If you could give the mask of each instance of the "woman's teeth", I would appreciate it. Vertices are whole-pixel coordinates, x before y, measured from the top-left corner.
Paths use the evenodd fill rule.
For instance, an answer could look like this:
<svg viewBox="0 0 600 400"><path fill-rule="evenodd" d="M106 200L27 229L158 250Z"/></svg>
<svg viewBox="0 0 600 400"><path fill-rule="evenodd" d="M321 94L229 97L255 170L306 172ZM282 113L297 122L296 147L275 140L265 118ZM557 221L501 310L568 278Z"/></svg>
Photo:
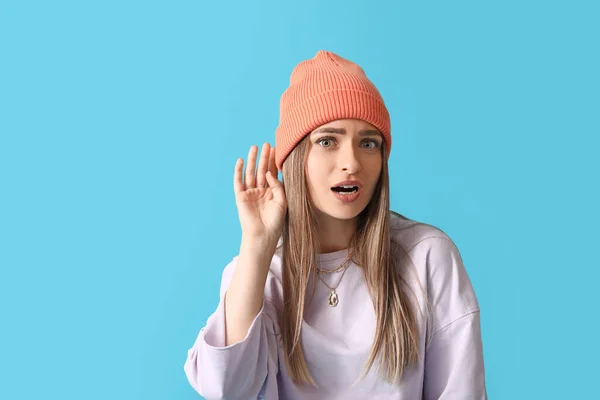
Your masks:
<svg viewBox="0 0 600 400"><path fill-rule="evenodd" d="M354 186L341 186L339 187L335 187L331 189L341 194L352 194L357 192L358 191L358 187Z"/></svg>

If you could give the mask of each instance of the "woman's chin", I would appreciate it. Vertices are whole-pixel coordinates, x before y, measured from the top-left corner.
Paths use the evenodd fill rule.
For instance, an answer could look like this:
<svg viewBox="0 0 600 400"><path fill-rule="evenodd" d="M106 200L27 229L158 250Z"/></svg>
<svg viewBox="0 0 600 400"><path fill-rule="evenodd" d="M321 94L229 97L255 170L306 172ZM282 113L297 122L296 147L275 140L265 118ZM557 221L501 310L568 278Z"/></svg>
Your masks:
<svg viewBox="0 0 600 400"><path fill-rule="evenodd" d="M363 211L365 207L361 207L358 205L353 205L349 207L347 206L336 206L324 207L323 209L319 209L319 213L331 218L334 218L340 220L350 220L355 218Z"/></svg>

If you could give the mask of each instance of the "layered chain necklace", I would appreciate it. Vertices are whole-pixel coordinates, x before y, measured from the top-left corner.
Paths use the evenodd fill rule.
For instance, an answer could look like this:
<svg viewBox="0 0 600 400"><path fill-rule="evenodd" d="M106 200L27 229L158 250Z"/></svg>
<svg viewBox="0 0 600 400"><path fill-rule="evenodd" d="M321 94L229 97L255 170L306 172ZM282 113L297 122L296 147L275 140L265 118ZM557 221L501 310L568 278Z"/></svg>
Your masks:
<svg viewBox="0 0 600 400"><path fill-rule="evenodd" d="M336 290L339 285L349 266L353 254L349 252L349 254L345 261L336 268L332 270L326 270L317 268L317 276L321 281L330 291L329 299L328 299L330 307L336 307L339 303L339 297ZM329 286L321 277L320 274L326 274L333 273L341 271L342 269L343 272L339 279L337 283L334 287Z"/></svg>

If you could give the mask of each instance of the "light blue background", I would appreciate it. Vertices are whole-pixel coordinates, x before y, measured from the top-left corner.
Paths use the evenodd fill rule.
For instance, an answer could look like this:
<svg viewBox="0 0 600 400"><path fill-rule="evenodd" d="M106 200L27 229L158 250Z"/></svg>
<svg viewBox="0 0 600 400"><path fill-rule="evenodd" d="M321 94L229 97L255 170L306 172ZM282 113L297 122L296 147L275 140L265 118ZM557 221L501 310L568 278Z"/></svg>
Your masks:
<svg viewBox="0 0 600 400"><path fill-rule="evenodd" d="M281 96L293 66L324 48L359 63L383 94L392 116L394 142L390 162L393 210L444 229L459 247L480 302L488 389L490 399L590 399L596 387L599 348L597 339L598 225L600 70L598 1L436 1L432 2L354 1L248 1L226 2L182 1L0 1L0 399L199 399L187 382L182 366L200 328L216 307L222 269L239 250L240 233L231 182L236 157L245 157L251 144L273 143Z"/></svg>

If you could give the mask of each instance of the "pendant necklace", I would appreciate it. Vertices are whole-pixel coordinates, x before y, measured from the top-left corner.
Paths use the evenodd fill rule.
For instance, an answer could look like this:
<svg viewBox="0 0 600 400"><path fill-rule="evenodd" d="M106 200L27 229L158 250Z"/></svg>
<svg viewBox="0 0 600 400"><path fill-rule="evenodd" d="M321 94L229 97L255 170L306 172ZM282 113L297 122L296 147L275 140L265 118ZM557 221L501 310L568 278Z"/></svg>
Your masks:
<svg viewBox="0 0 600 400"><path fill-rule="evenodd" d="M336 290L340 283L342 279L350 264L351 254L341 266L332 271L337 271L341 268L345 269L334 288L326 284L318 273L317 276L321 281L330 291L329 299L328 299L330 307L336 307L339 303L339 298Z"/></svg>

